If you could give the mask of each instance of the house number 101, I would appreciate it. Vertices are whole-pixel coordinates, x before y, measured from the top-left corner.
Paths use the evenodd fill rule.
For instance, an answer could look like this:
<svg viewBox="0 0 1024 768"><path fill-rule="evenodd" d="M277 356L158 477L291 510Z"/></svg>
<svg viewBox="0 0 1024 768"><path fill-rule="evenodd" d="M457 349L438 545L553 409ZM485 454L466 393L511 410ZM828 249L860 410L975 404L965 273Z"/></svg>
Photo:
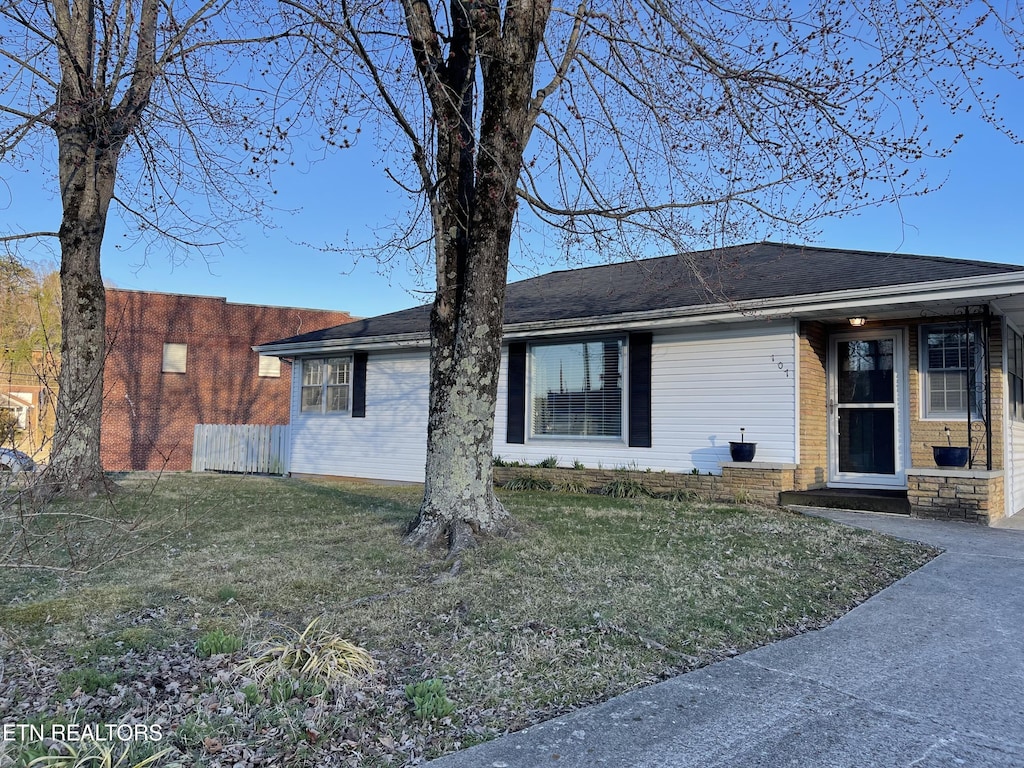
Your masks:
<svg viewBox="0 0 1024 768"><path fill-rule="evenodd" d="M790 376L791 370L788 368L786 363L782 361L777 361L774 353L771 357L771 361L776 364L779 370L785 373L787 378Z"/></svg>

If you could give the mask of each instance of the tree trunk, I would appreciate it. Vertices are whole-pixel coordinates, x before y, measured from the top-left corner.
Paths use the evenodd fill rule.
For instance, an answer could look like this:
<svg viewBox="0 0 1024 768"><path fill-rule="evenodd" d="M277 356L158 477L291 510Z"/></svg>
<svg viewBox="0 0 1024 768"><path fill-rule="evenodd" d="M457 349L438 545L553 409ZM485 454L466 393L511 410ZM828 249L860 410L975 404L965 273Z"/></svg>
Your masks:
<svg viewBox="0 0 1024 768"><path fill-rule="evenodd" d="M429 412L424 496L416 522L406 541L421 548L445 544L451 556L473 543L477 537L505 533L511 518L494 494L492 463L495 403L501 354L501 335L505 286L505 258L498 252L477 265L474 289L464 291L457 306L439 293L432 313Z"/></svg>
<svg viewBox="0 0 1024 768"><path fill-rule="evenodd" d="M101 272L100 257L107 213L112 196L116 174L117 149L96 141L96 132L80 125L58 132L59 158L63 213L59 237L61 247L62 333L55 430L47 478L59 491L87 493L106 487L100 455L103 372L105 356L105 292Z"/></svg>
<svg viewBox="0 0 1024 768"><path fill-rule="evenodd" d="M505 533L511 518L494 494L492 469L494 417L500 361L509 247L517 203L517 183L528 138L528 118L537 52L550 12L549 0L516 0L505 5L504 19L499 17L498 3L465 3L455 0L451 17L458 19L440 80L434 87L436 71L420 64L430 92L438 134L437 177L440 181L435 205L438 287L431 318L431 364L425 488L419 515L407 540L420 548L447 543L450 558L481 536ZM478 62L482 97L478 135L473 122ZM410 28L414 38L423 33L415 25Z"/></svg>

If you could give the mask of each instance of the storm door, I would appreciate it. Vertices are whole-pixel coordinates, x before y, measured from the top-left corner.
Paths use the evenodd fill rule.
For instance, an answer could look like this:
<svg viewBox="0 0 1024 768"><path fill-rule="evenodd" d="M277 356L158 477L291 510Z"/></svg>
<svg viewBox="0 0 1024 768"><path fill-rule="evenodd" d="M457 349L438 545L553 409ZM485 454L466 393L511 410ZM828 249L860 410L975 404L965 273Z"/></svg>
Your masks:
<svg viewBox="0 0 1024 768"><path fill-rule="evenodd" d="M904 411L901 402L903 395L903 332L898 330L838 335L832 337L830 347L829 406L829 424L830 485L837 487L906 487L902 443Z"/></svg>

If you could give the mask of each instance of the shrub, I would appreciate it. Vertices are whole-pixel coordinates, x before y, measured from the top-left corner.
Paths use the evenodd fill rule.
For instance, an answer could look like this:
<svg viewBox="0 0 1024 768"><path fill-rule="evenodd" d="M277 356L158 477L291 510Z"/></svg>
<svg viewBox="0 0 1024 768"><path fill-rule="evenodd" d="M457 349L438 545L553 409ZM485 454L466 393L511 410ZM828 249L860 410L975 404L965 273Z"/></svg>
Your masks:
<svg viewBox="0 0 1024 768"><path fill-rule="evenodd" d="M536 467L541 468L557 468L559 460L557 456L549 456L536 464Z"/></svg>
<svg viewBox="0 0 1024 768"><path fill-rule="evenodd" d="M17 431L18 425L18 420L14 413L6 409L0 410L0 443L7 443L12 441Z"/></svg>
<svg viewBox="0 0 1024 768"><path fill-rule="evenodd" d="M58 741L50 745L51 749L60 749L59 753L45 754L34 758L27 764L32 768L148 768L159 765L161 760L172 751L170 747L144 757L137 758L132 757L133 748L132 744L113 743L109 744L91 739L84 739L80 741Z"/></svg>
<svg viewBox="0 0 1024 768"><path fill-rule="evenodd" d="M495 455L492 460L492 467L518 467L523 466L521 462L513 460L504 460L500 455Z"/></svg>

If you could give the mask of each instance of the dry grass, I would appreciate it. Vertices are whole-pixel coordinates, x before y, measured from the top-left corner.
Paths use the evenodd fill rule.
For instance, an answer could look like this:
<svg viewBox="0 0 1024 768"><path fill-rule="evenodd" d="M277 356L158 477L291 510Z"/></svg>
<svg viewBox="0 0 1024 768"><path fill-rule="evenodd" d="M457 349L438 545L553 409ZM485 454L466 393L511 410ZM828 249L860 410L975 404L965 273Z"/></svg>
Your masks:
<svg viewBox="0 0 1024 768"><path fill-rule="evenodd" d="M417 489L307 483L278 479L183 475L164 479L146 498L136 499L130 477L116 502L129 517L133 504L160 505L168 528L141 533L158 544L145 554L66 582L55 575L15 573L0 586L0 620L18 654L33 653L54 673L75 662L144 679L150 656L171 667L176 649L191 649L200 633L218 629L237 634L252 644L319 618L318 626L369 650L378 666L373 680L320 706L307 734L308 703L266 700L230 675L240 658L182 670L181 692L166 716L177 729L176 748L201 759L230 755L244 766L246 753L298 765L401 764L491 737L794 633L821 626L932 557L931 551L779 510L729 508L659 500L521 493L502 497L519 522L516 536L467 553L454 574L440 559L412 551L401 544L403 528L416 512ZM35 682L16 679L17 692L6 699L0 678L0 722L70 706L38 675ZM406 684L433 678L442 680L457 712L440 722L425 722L412 717L403 692ZM233 702L230 723L195 709L206 695ZM144 631L133 669L124 670L125 626ZM168 512L187 509L190 525L184 531ZM156 704L122 694L123 708ZM115 708L91 716L107 718L125 715ZM8 671L14 669L14 650L7 651Z"/></svg>

